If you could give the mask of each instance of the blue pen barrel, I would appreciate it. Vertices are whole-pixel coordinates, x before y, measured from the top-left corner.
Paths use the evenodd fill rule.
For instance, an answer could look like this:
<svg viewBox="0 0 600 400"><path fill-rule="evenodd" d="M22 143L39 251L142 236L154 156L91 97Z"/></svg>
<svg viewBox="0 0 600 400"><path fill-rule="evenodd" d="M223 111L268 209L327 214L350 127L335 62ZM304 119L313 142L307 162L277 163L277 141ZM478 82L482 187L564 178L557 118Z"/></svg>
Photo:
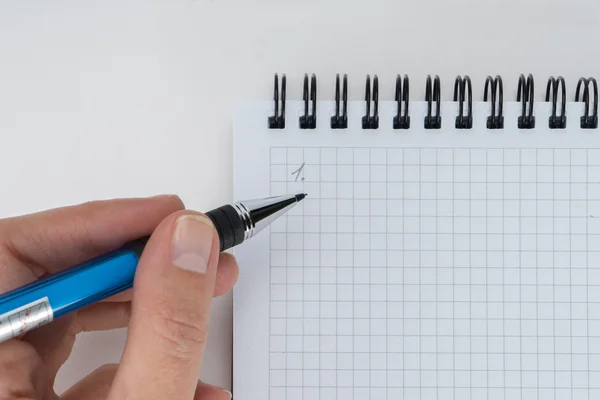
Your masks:
<svg viewBox="0 0 600 400"><path fill-rule="evenodd" d="M71 312L76 311L110 296L132 287L135 274L139 260L138 256L139 252L130 245L118 250L80 265L50 276L0 296L0 342L19 335Z"/></svg>

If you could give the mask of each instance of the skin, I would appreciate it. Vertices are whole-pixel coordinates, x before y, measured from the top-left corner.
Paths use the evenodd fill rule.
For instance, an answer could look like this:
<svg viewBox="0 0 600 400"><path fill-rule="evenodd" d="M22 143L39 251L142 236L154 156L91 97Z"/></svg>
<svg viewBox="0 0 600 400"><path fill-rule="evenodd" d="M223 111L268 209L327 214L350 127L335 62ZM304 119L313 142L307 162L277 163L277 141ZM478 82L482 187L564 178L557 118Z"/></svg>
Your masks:
<svg viewBox="0 0 600 400"><path fill-rule="evenodd" d="M141 258L132 290L124 292L30 332L21 338L0 343L0 399L72 400L76 399L97 400L114 399L229 400L231 395L222 389L198 381L207 335L212 297L222 295L231 289L238 277L238 266L233 256L225 253L219 254L217 233L213 232L212 249L206 273L200 274L174 267L171 260L171 239L176 218L185 214L199 214L185 209L181 200L174 195L148 198L99 201L0 220L0 294L122 246L129 240L152 234ZM127 342L120 364L101 366L60 396L55 393L54 384L57 372L69 357L78 333L108 330L128 326Z"/></svg>

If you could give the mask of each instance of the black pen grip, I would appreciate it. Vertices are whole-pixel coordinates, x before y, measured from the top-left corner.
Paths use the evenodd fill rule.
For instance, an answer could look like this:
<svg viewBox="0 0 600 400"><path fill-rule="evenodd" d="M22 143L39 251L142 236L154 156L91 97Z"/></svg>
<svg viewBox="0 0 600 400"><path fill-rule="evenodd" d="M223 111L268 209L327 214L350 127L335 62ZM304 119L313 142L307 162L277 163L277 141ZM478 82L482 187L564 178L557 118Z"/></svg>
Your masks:
<svg viewBox="0 0 600 400"><path fill-rule="evenodd" d="M243 222L238 213L232 205L225 205L206 213L213 223L219 236L220 247L220 251L223 251L238 245L244 241L245 234L245 230Z"/></svg>

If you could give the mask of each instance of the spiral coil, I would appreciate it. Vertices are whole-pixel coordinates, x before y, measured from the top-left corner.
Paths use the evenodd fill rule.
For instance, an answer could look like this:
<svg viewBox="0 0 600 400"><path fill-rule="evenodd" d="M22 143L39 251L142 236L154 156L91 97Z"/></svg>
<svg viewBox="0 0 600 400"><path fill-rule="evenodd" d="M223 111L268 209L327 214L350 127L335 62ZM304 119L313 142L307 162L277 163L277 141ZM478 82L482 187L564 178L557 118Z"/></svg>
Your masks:
<svg viewBox="0 0 600 400"><path fill-rule="evenodd" d="M378 114L379 104L379 88L378 77L376 74L373 79L373 84L371 88L371 80L368 74L366 78L365 92L366 112L362 120L362 129L378 129L379 125L379 118ZM373 113L371 116L371 97L373 104Z"/></svg>
<svg viewBox="0 0 600 400"><path fill-rule="evenodd" d="M310 115L309 112L309 83L308 74L306 74L304 78L303 98L304 102L304 114L299 119L300 129L316 129L317 105L317 83L315 74L311 75L310 86L310 102L312 102L312 107Z"/></svg>
<svg viewBox="0 0 600 400"><path fill-rule="evenodd" d="M279 75L275 74L274 81L274 115L268 118L268 124L270 129L285 129L285 113L286 91L286 78L285 73L282 77L281 82L281 112L279 112L279 81L278 76Z"/></svg>
<svg viewBox="0 0 600 400"><path fill-rule="evenodd" d="M395 100L397 104L397 112L394 118L393 123L393 129L410 129L409 102L409 80L406 74L403 79L398 74L396 82L395 96ZM404 108L404 113L402 112Z"/></svg>
<svg viewBox="0 0 600 400"><path fill-rule="evenodd" d="M576 94L575 101L578 102L579 100L580 89L583 87L584 92L583 93L582 100L585 104L585 110L584 114L581 118L580 125L582 129L598 129L598 86L596 80L593 78L585 78L581 77L579 81L576 90ZM594 100L593 107L592 116L589 115L589 108L590 104L589 95L589 85L591 82L594 92Z"/></svg>
<svg viewBox="0 0 600 400"><path fill-rule="evenodd" d="M426 88L425 99L427 102L427 114L424 121L424 125L425 129L441 129L442 120L440 112L441 104L441 85L439 76L435 75L433 87L432 89L432 79L430 75L428 75L426 83ZM436 106L436 111L434 116L432 116L432 105L435 100Z"/></svg>
<svg viewBox="0 0 600 400"><path fill-rule="evenodd" d="M549 119L549 129L566 129L566 84L564 78L559 76L558 78L550 77L547 84L546 95L545 101L550 102L550 93L552 90L552 113ZM559 117L557 117L558 90L561 89L562 94L561 107L561 112Z"/></svg>
<svg viewBox="0 0 600 400"><path fill-rule="evenodd" d="M454 92L454 102L459 101L459 114L456 118L455 125L456 129L471 129L473 124L472 109L472 84L469 76L462 77L458 76L455 81ZM467 117L463 116L465 97L468 93Z"/></svg>
<svg viewBox="0 0 600 400"><path fill-rule="evenodd" d="M548 129L568 129L566 106L567 102L566 80L561 76L552 76L548 78L545 95L545 102L551 102L551 112L548 122ZM581 77L578 82L574 102L584 102L584 110L579 123L581 129L593 130L598 128L598 84L594 77ZM489 130L505 130L503 81L500 75L486 77L482 101L490 103L490 109L485 126ZM473 107L473 86L470 76L460 76L455 77L453 101L458 103L458 112L453 124L454 129L467 130L473 129L474 124ZM530 130L536 128L536 117L534 113L534 78L532 74L519 76L516 100L520 105L520 112L516 120L516 127L521 130ZM397 74L395 82L394 102L395 110L390 122L393 130L407 130L411 128L410 107L409 76ZM426 112L423 122L424 130L442 129L441 100L441 82L438 75L427 75L424 98L426 107ZM318 119L317 80L316 74L304 74L303 87L303 111L299 118L299 127L303 130L317 130ZM361 120L361 127L365 130L375 130L380 128L379 103L379 79L377 75L367 75L365 80L364 103L365 110ZM348 76L336 74L334 99L335 108L330 118L330 128L336 130L343 130L349 127L348 106ZM273 91L273 112L268 118L268 129L286 129L286 75L279 76L275 73Z"/></svg>
<svg viewBox="0 0 600 400"><path fill-rule="evenodd" d="M491 112L486 124L487 128L491 130L500 129L504 129L503 104L503 84L501 76L496 76L493 80L491 76L486 77L483 99L484 103L488 101L488 88L490 88L491 108ZM498 108L496 111L496 105L497 104Z"/></svg>
<svg viewBox="0 0 600 400"><path fill-rule="evenodd" d="M348 120L347 113L348 100L347 96L348 90L348 84L347 75L344 75L343 80L343 85L341 98L342 106L341 116L340 113L340 77L338 73L336 77L335 100L335 115L331 117L331 129L347 129Z"/></svg>
<svg viewBox="0 0 600 400"><path fill-rule="evenodd" d="M519 78L517 94L517 102L521 101L522 107L522 112L518 119L518 125L519 129L535 129L535 117L533 112L534 104L534 78L530 73L526 80L525 77L522 73ZM527 104L528 106L528 112L526 112Z"/></svg>

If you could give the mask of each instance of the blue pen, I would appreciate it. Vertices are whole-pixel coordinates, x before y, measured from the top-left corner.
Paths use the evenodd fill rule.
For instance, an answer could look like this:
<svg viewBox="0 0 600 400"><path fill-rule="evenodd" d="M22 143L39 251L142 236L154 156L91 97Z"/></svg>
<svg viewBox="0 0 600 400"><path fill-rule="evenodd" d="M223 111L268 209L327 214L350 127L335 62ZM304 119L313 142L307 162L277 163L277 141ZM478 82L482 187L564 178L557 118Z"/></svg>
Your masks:
<svg viewBox="0 0 600 400"><path fill-rule="evenodd" d="M29 331L70 313L81 309L132 287L138 263L148 238L142 238L131 242L119 249L58 273L16 289L0 296L0 342L23 335ZM255 235L293 207L304 198L306 194L298 194L257 200L245 201L223 206L206 213L213 223L218 234L220 242L220 252L238 245Z"/></svg>

